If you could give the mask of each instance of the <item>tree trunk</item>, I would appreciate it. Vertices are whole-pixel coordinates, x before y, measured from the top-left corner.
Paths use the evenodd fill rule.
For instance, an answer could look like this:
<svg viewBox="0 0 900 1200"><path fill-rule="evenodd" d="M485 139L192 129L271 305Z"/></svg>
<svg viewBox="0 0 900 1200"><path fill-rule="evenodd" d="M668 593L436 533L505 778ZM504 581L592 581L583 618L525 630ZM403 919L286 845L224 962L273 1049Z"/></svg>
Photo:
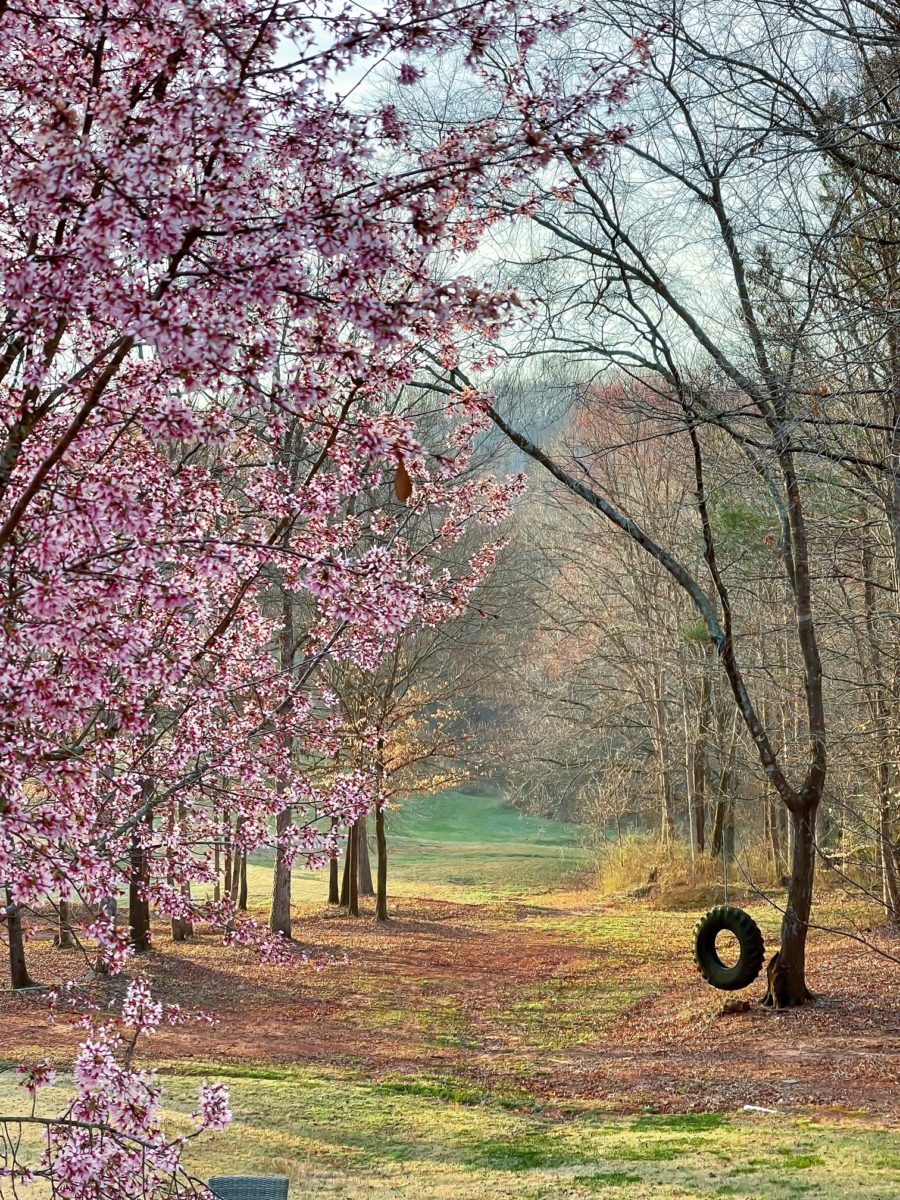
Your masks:
<svg viewBox="0 0 900 1200"><path fill-rule="evenodd" d="M339 905L341 902L339 879L339 861L337 855L330 859L329 866L329 881L328 904ZM336 818L332 818L331 822L332 830L337 826L338 822Z"/></svg>
<svg viewBox="0 0 900 1200"><path fill-rule="evenodd" d="M60 898L58 905L58 928L54 940L54 946L63 949L74 949L76 944L71 925L71 903L67 900Z"/></svg>
<svg viewBox="0 0 900 1200"><path fill-rule="evenodd" d="M283 843L292 824L292 809L289 804L277 815L276 830L277 839L273 883L273 896L269 924L271 930L289 939L292 935L291 908L291 866L287 848Z"/></svg>
<svg viewBox="0 0 900 1200"><path fill-rule="evenodd" d="M716 788L717 792L714 811L712 838L712 853L717 856L723 855L728 862L734 858L735 848L735 807L733 794L735 785L735 765L738 735L737 721L733 720L727 750L725 744L725 716L717 705L716 719L717 750L720 766Z"/></svg>
<svg viewBox="0 0 900 1200"><path fill-rule="evenodd" d="M247 912L248 904L247 858L247 852L245 848L241 853L240 862L240 875L238 899L237 907L239 911Z"/></svg>
<svg viewBox="0 0 900 1200"><path fill-rule="evenodd" d="M900 924L900 892L893 840L892 817L892 799L889 781L889 771L882 771L880 763L879 768L879 847L882 872L883 900L886 913L890 921L895 924Z"/></svg>
<svg viewBox="0 0 900 1200"><path fill-rule="evenodd" d="M223 830L224 854L223 892L226 899L231 897L233 855L232 848L232 834L230 818L227 818L224 823Z"/></svg>
<svg viewBox="0 0 900 1200"><path fill-rule="evenodd" d="M665 698L665 678L661 671L655 681L654 696L654 716L659 777L661 809L661 834L663 842L669 842L674 839L675 831L674 794L668 742L667 713Z"/></svg>
<svg viewBox="0 0 900 1200"><path fill-rule="evenodd" d="M149 850L143 843L141 825L138 825L132 835L130 854L129 912L130 944L135 953L147 953L151 948L150 911L146 890L149 880ZM148 836L152 828L153 819L152 810L148 810L143 822L146 827L146 832L143 836Z"/></svg>
<svg viewBox="0 0 900 1200"><path fill-rule="evenodd" d="M359 822L351 826L349 842L349 859L348 902L347 906L349 915L359 917L358 867L359 857Z"/></svg>
<svg viewBox="0 0 900 1200"><path fill-rule="evenodd" d="M173 941L178 942L183 942L193 938L194 929L192 922L181 917L173 917L171 921L171 932Z"/></svg>
<svg viewBox="0 0 900 1200"><path fill-rule="evenodd" d="M378 923L388 921L387 888L387 848L384 806L383 802L377 802L375 810L376 838L377 854L377 881L375 919Z"/></svg>
<svg viewBox="0 0 900 1200"><path fill-rule="evenodd" d="M792 873L789 886L787 904L782 922L780 950L769 963L769 989L763 1002L767 1007L784 1008L802 1005L814 998L806 985L806 947L812 903L815 862L815 835L817 803L808 801L792 812L793 844Z"/></svg>
<svg viewBox="0 0 900 1200"><path fill-rule="evenodd" d="M288 803L278 814L276 821L276 843L272 903L268 925L272 931L290 939L292 935L291 913L292 861L287 842L292 823L292 807ZM281 668L287 678L291 678L294 664L294 620L292 596L283 588L282 593L282 622L280 652ZM294 739L290 734L285 734L284 747L288 772L293 768ZM288 785L288 779L279 779L278 792L286 792Z"/></svg>
<svg viewBox="0 0 900 1200"><path fill-rule="evenodd" d="M173 942L183 942L192 938L194 931L192 921L188 918L173 916L171 920L171 931ZM184 803L178 803L178 819L179 829L183 833L186 821L186 813ZM182 883L180 889L182 896L190 906L191 893L189 879ZM174 880L170 877L169 883L174 883Z"/></svg>
<svg viewBox="0 0 900 1200"><path fill-rule="evenodd" d="M235 824L234 833L230 848L231 869L230 874L229 897L234 907L238 906L241 877L241 865L243 853L242 840L243 817L238 817Z"/></svg>
<svg viewBox="0 0 900 1200"><path fill-rule="evenodd" d="M114 930L117 924L118 906L118 902L115 896L107 898L101 905L101 911L107 915L111 920ZM109 965L103 960L98 958L94 965L94 971L97 976L105 976L109 975Z"/></svg>
<svg viewBox="0 0 900 1200"><path fill-rule="evenodd" d="M221 899L221 871L222 867L221 858L221 843L217 839L214 846L214 865L215 881L213 891L213 899L214 903L219 903Z"/></svg>
<svg viewBox="0 0 900 1200"><path fill-rule="evenodd" d="M879 632L874 550L869 536L864 536L862 548L862 568L864 580L865 620L868 649L867 675L870 679L868 700L876 746L877 760L874 766L875 785L878 804L878 857L881 871L883 903L888 919L893 923L900 923L900 891L893 839L892 802L892 710L890 693L885 683L885 674Z"/></svg>
<svg viewBox="0 0 900 1200"><path fill-rule="evenodd" d="M358 840L358 894L363 897L371 897L375 896L367 836L367 825L366 816L359 818L358 825L359 829Z"/></svg>
<svg viewBox="0 0 900 1200"><path fill-rule="evenodd" d="M19 906L12 901L10 889L6 888L6 916L11 986L15 989L32 987L36 985L28 973L25 955L24 936Z"/></svg>
<svg viewBox="0 0 900 1200"><path fill-rule="evenodd" d="M339 900L340 906L346 908L349 906L350 891L350 871L351 857L352 827L347 833Z"/></svg>
<svg viewBox="0 0 900 1200"><path fill-rule="evenodd" d="M691 757L691 781L692 825L695 849L698 854L704 854L706 847L706 802L708 767L708 745L710 722L711 673L713 666L711 653L708 649L705 659L700 684L698 704L697 725Z"/></svg>

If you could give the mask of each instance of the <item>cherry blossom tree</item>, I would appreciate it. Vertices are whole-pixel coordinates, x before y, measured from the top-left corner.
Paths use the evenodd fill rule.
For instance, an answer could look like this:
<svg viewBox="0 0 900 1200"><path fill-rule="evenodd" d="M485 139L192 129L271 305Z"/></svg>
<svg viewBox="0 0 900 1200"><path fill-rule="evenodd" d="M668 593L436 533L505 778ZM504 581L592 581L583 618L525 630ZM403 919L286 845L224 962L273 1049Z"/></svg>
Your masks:
<svg viewBox="0 0 900 1200"><path fill-rule="evenodd" d="M371 807L374 781L360 772L333 775L326 787L295 771L297 756L334 755L342 732L334 698L315 686L317 668L331 654L371 669L404 629L459 613L491 564L490 548L454 575L440 560L465 527L502 518L516 482L455 481L477 427L465 417L446 455L426 455L411 424L383 403L413 378L419 346L439 344L449 359L456 331L493 330L516 297L486 294L447 269L501 213L504 188L559 152L596 159L605 139L566 140L584 108L613 101L635 72L625 63L611 92L608 63L599 61L569 90L526 67L532 47L565 27L565 19L504 3L450 4L404 0L385 13L275 0L88 0L0 2L0 132L4 170L0 193L0 604L0 866L14 986L29 983L22 952L22 915L40 916L54 897L74 939L106 969L120 968L130 945L114 922L115 897L130 884L138 901L185 921L203 917L280 961L290 944L236 919L230 899L200 905L184 882L212 882L211 850L226 812L239 815L241 850L273 842L272 821L287 804L305 815L284 832L291 854L314 862L333 853L337 832ZM156 1080L132 1065L133 1051L109 1025L90 1032L75 1067L76 1099L62 1118L42 1118L48 1139L40 1167L58 1197L179 1195L179 1148L159 1130ZM493 78L498 115L464 125L417 155L395 107L357 97L359 77L379 65L405 85L420 79L430 55L454 52L476 73L487 48L502 38L513 49L503 78ZM316 616L287 655L279 654L279 622L264 602L274 573L287 593L311 596ZM400 476L405 519L355 515L350 501L388 473ZM121 1020L141 1034L163 1019L151 996L133 984ZM202 1092L198 1127L218 1128L226 1121L223 1095ZM23 1081L33 1093L49 1076L37 1067ZM20 1162L6 1161L14 1184L28 1181Z"/></svg>

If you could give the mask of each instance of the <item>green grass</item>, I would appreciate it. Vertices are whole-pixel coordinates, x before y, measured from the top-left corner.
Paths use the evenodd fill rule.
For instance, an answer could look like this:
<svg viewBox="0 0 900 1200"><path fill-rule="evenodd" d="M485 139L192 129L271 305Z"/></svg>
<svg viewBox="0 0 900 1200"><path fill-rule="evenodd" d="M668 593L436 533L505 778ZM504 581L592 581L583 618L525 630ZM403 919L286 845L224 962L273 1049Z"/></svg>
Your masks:
<svg viewBox="0 0 900 1200"><path fill-rule="evenodd" d="M741 1200L789 1200L797 1196L828 1200L895 1200L900 1190L900 1140L897 1133L851 1124L785 1117L727 1117L716 1114L614 1118L588 1112L547 1114L517 1110L489 1096L424 1079L375 1083L344 1073L308 1069L244 1071L210 1066L166 1076L166 1113L173 1127L183 1128L194 1106L199 1076L218 1079L230 1085L236 1121L231 1130L192 1142L186 1163L201 1178L213 1173L288 1174L293 1200L327 1195L352 1200L551 1200L577 1200L607 1193L619 1200L687 1200L726 1195ZM9 1111L12 1087L9 1077L0 1076L0 1110Z"/></svg>
<svg viewBox="0 0 900 1200"><path fill-rule="evenodd" d="M500 795L452 790L432 796L413 797L387 814L389 857L389 888L394 897L421 896L467 903L501 902L559 887L590 868L590 860L571 825L523 814L505 803ZM248 893L251 906L266 904L271 894L271 854L267 852L252 856L248 866ZM327 872L294 871L293 893L297 902L320 901L327 891Z"/></svg>

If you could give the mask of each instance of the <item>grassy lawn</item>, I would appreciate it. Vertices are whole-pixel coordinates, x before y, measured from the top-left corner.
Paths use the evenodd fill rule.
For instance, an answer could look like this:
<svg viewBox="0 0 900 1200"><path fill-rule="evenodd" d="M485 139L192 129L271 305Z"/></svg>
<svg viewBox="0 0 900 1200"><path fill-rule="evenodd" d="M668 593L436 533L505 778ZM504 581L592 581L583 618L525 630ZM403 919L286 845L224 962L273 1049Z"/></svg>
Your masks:
<svg viewBox="0 0 900 1200"><path fill-rule="evenodd" d="M175 947L160 925L156 951L128 969L147 973L161 998L220 1012L221 1026L186 1029L154 1038L144 1059L164 1075L168 1119L179 1128L193 1109L200 1079L218 1079L230 1085L235 1122L230 1130L191 1143L187 1163L201 1179L215 1173L286 1174L292 1179L291 1200L317 1196L362 1200L584 1200L601 1194L619 1200L679 1200L725 1196L745 1200L896 1200L900 1195L900 1105L897 1101L896 977L889 964L818 933L812 943L813 984L826 998L812 1010L773 1016L758 1009L721 1019L722 996L701 984L690 960L691 912L650 911L640 903L599 903L589 887L588 859L568 827L514 813L496 797L458 793L414 800L390 816L392 923L382 928L328 909L324 874L296 873L295 937L347 961L318 973L303 968L266 969L249 950L225 949L209 932ZM22 999L0 1000L0 1114L24 1110L7 1065L44 1052L61 1065L71 1061L72 1032L59 1023L48 1031ZM250 869L250 905L262 917L271 887L271 869L262 857ZM62 969L58 952L36 942L28 952L43 980ZM753 910L770 945L777 935L777 914L761 906ZM744 1111L745 1104L777 1109L777 1115Z"/></svg>
<svg viewBox="0 0 900 1200"><path fill-rule="evenodd" d="M328 1071L220 1070L210 1064L181 1069L167 1080L167 1110L174 1125L182 1125L193 1107L198 1076L229 1083L236 1120L232 1129L193 1143L186 1164L202 1179L213 1173L287 1174L293 1198L318 1196L466 1200L583 1200L602 1194L625 1200L732 1197L736 1200L786 1200L800 1196L829 1200L896 1200L900 1183L900 1141L896 1134L852 1123L765 1116L726 1117L713 1113L619 1119L592 1113L550 1113L519 1108L521 1097L486 1095L434 1078L372 1082ZM7 1108L9 1086L0 1076L0 1108Z"/></svg>
<svg viewBox="0 0 900 1200"><path fill-rule="evenodd" d="M560 822L529 816L510 808L499 795L453 791L434 796L413 797L402 806L390 810L387 817L389 848L389 888L394 897L427 895L435 899L474 903L535 894L559 886L584 871L589 859L572 828ZM264 904L271 895L271 853L253 855L248 865L248 893L251 906ZM327 893L327 872L294 871L293 892L298 901L321 901Z"/></svg>

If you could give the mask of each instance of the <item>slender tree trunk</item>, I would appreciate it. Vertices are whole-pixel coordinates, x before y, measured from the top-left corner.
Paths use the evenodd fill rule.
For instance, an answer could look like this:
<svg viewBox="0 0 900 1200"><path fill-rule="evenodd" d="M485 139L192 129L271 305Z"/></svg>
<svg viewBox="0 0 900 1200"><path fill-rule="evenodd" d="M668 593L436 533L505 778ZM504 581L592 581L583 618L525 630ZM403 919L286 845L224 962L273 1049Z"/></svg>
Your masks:
<svg viewBox="0 0 900 1200"><path fill-rule="evenodd" d="M237 907L239 903L239 896L241 877L241 866L243 854L242 840L243 818L238 816L235 823L234 834L231 844L231 865L229 897L233 905Z"/></svg>
<svg viewBox="0 0 900 1200"><path fill-rule="evenodd" d="M271 930L289 939L292 935L291 912L291 889L292 885L291 858L287 841L292 822L292 808L289 803L276 817L276 845L273 878L273 893L269 924ZM294 658L294 637L293 604L291 596L283 588L282 597L282 625L280 654L282 670L289 679L292 675ZM284 747L289 767L293 765L293 738L289 735L285 739ZM287 787L287 780L279 781L279 791L284 792Z"/></svg>
<svg viewBox="0 0 900 1200"><path fill-rule="evenodd" d="M241 853L240 864L240 877L238 899L237 907L239 911L247 912L248 904L247 858L247 852L245 848Z"/></svg>
<svg viewBox="0 0 900 1200"><path fill-rule="evenodd" d="M882 872L883 900L886 913L890 921L895 924L900 924L900 891L893 839L892 818L892 800L889 769L884 769L884 764L880 763L878 772L880 857Z"/></svg>
<svg viewBox="0 0 900 1200"><path fill-rule="evenodd" d="M142 831L140 824L132 833L130 856L129 912L130 944L135 953L147 953L151 948L150 912L149 901L146 891L149 881L149 851L142 838L148 838L152 827L153 819L152 810L148 810L143 823L146 827L146 832Z"/></svg>
<svg viewBox="0 0 900 1200"><path fill-rule="evenodd" d="M289 939L292 935L291 902L291 864L289 859L287 846L283 844L292 823L292 806L286 806L278 815L276 821L276 830L277 840L273 884L273 897L269 924L271 930Z"/></svg>
<svg viewBox="0 0 900 1200"><path fill-rule="evenodd" d="M352 828L347 832L339 901L341 907L345 908L349 907L350 897L350 874L352 851Z"/></svg>
<svg viewBox="0 0 900 1200"><path fill-rule="evenodd" d="M213 891L213 897L214 903L219 903L221 899L221 871L222 867L221 858L221 841L217 838L214 847L214 863L215 881Z"/></svg>
<svg viewBox="0 0 900 1200"><path fill-rule="evenodd" d="M54 938L54 945L61 949L73 949L76 944L71 925L71 903L67 900L60 898L58 902L58 925L57 932Z"/></svg>
<svg viewBox="0 0 900 1200"><path fill-rule="evenodd" d="M171 921L171 932L173 941L178 942L183 942L193 938L194 929L192 922L181 917L173 917Z"/></svg>
<svg viewBox="0 0 900 1200"><path fill-rule="evenodd" d="M349 880L348 911L349 915L359 917L358 865L359 861L359 822L357 821L350 830L350 843Z"/></svg>
<svg viewBox="0 0 900 1200"><path fill-rule="evenodd" d="M675 833L674 795L671 765L669 756L667 710L665 699L665 677L661 671L655 680L654 695L654 714L661 799L661 833L663 842L669 842L674 839Z"/></svg>
<svg viewBox="0 0 900 1200"><path fill-rule="evenodd" d="M388 863L384 805L380 799L375 808L376 839L377 853L377 881L375 919L378 923L389 920L387 898L387 867Z"/></svg>
<svg viewBox="0 0 900 1200"><path fill-rule="evenodd" d="M735 783L735 765L738 735L737 721L733 719L730 738L726 749L725 720L724 714L717 705L716 716L717 745L720 767L716 788L717 792L715 805L712 838L712 851L715 856L724 855L727 861L733 860L735 848L735 807L733 794Z"/></svg>
<svg viewBox="0 0 900 1200"><path fill-rule="evenodd" d="M232 832L230 818L226 818L223 827L224 857L223 892L225 897L230 898L232 885L233 865Z"/></svg>
<svg viewBox="0 0 900 1200"><path fill-rule="evenodd" d="M174 942L183 942L192 938L194 931L192 921L188 918L174 915L171 919L171 934ZM190 904L191 895L189 878L180 885L181 896ZM183 834L186 821L186 811L184 806L181 802L178 806L178 822ZM170 877L169 882L174 885L174 880Z"/></svg>
<svg viewBox="0 0 900 1200"><path fill-rule="evenodd" d="M711 671L712 667L711 654L707 651L700 683L697 725L692 754L692 792L691 799L693 811L692 822L696 850L698 854L704 854L706 847L706 800L708 765L708 743L710 720Z"/></svg>
<svg viewBox="0 0 900 1200"><path fill-rule="evenodd" d="M28 973L25 955L24 935L20 907L12 901L10 889L5 890L6 900L6 917L11 986L15 989L32 987L36 985Z"/></svg>
<svg viewBox="0 0 900 1200"><path fill-rule="evenodd" d="M367 821L365 815L358 820L359 831L358 838L358 892L361 897L371 897L375 895L367 836Z"/></svg>
<svg viewBox="0 0 900 1200"><path fill-rule="evenodd" d="M337 905L341 903L339 879L339 861L336 855L329 860L329 881L328 904ZM337 826L338 822L336 818L331 818L331 824L332 830Z"/></svg>
<svg viewBox="0 0 900 1200"><path fill-rule="evenodd" d="M114 930L117 924L118 910L118 900L114 895L104 900L101 906L101 910L111 921ZM97 976L106 976L110 973L108 963L98 957L94 965L94 971Z"/></svg>
<svg viewBox="0 0 900 1200"><path fill-rule="evenodd" d="M879 629L875 573L875 557L870 537L864 533L862 555L868 659L866 666L870 679L868 702L876 746L877 762L873 765L878 808L879 861L881 870L883 903L888 919L893 923L900 923L900 892L893 836L892 753L891 707L889 690L886 683Z"/></svg>

